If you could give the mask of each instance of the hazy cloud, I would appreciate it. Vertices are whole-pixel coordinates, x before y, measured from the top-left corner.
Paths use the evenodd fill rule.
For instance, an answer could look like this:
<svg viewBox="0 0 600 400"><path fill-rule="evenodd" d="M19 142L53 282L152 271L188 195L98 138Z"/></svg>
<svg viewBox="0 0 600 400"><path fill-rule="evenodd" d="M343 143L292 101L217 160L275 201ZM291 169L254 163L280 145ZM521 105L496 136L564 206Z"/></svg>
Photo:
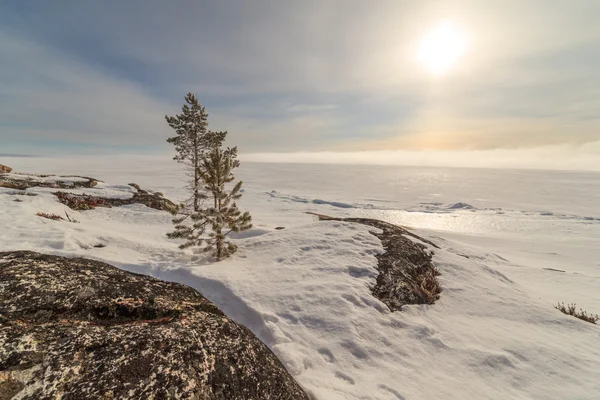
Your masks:
<svg viewBox="0 0 600 400"><path fill-rule="evenodd" d="M574 170L600 171L600 141L596 141L577 146L565 144L523 149L470 150L466 151L454 150L422 150L418 151L398 150L335 152L264 153L248 154L242 156L242 161L255 162L310 163L333 164L363 164L415 166L496 168Z"/></svg>
<svg viewBox="0 0 600 400"><path fill-rule="evenodd" d="M37 143L59 142L132 147L142 147L153 142L161 145L165 134L162 115L170 106L147 95L139 86L103 73L65 55L50 51L44 47L26 40L16 39L0 32L0 51L3 56L0 60L0 69L4 72L0 77L1 92L0 101L0 139L3 149L21 143L35 149Z"/></svg>
<svg viewBox="0 0 600 400"><path fill-rule="evenodd" d="M595 151L600 125L600 27L596 20L600 7L598 1L507 1L491 3L472 0L424 2L404 1L323 1L285 2L265 0L253 2L156 1L52 2L0 5L0 50L3 55L0 61L0 150L24 153L76 145L93 149L156 152L167 149L164 139L169 133L162 116L177 112L186 91L196 92L209 111L213 128L230 130L230 141L248 153L380 150L449 151L499 150L491 153L471 152L484 158L511 148L542 156L552 149L564 149L553 156L581 157L584 166ZM442 20L452 20L466 32L469 51L451 74L433 78L416 60L416 48L421 37ZM419 160L419 152L412 159L402 152L403 159ZM363 161L368 152L355 157ZM375 162L382 155L373 152Z"/></svg>

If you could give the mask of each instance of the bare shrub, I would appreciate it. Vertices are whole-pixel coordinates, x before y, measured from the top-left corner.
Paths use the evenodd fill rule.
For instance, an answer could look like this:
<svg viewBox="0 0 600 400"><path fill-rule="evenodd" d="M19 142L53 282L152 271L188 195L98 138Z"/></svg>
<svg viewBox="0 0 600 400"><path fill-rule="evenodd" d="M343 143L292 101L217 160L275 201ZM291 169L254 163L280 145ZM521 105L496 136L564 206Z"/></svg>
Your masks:
<svg viewBox="0 0 600 400"><path fill-rule="evenodd" d="M590 323L595 324L600 320L600 316L596 314L589 314L581 309L578 312L576 309L576 304L574 303L565 305L564 303L559 303L554 307L566 315L570 315Z"/></svg>

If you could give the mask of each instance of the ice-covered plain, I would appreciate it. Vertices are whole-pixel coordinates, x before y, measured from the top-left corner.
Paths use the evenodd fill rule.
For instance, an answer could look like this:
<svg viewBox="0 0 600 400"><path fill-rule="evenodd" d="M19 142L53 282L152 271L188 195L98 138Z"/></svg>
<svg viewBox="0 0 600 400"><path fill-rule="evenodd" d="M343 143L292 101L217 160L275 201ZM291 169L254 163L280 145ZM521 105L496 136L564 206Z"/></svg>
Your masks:
<svg viewBox="0 0 600 400"><path fill-rule="evenodd" d="M64 215L65 208L47 189L28 189L39 196L18 196L22 202L13 202L12 189L0 189L0 250L26 249L55 254L95 258L129 270L192 285L232 317L247 326L273 350L306 391L321 399L598 399L600 390L600 327L562 314L552 307L559 301L573 302L589 312L600 312L600 173L577 172L327 165L243 163L238 176L245 181L241 207L253 213L254 228L235 239L241 250L231 259L213 265L177 248L177 243L164 238L171 227L169 214L137 205L68 213L81 223L42 220L34 215L40 211ZM391 313L367 288L377 274L375 256L383 247L366 226L340 222L318 222L305 210L336 216L371 217L406 226L442 247L434 255L443 288L441 299L432 306L408 306L401 312ZM85 192L101 195L131 195L130 181L163 193L174 201L183 197L183 176L177 164L167 158L91 157L87 158L8 158L1 161L20 172L76 174L95 177L106 182Z"/></svg>

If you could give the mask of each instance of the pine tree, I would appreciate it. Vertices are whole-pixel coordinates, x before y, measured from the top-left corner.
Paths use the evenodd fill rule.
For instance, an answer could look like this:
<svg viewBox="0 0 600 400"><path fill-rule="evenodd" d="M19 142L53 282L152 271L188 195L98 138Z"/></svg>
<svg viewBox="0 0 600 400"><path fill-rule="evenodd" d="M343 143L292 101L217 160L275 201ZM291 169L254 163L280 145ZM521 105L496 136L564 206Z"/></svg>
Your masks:
<svg viewBox="0 0 600 400"><path fill-rule="evenodd" d="M236 148L223 150L217 146L206 155L202 158L202 162L198 169L198 173L203 183L203 188L206 192L201 194L202 199L212 199L212 206L198 210L190 215L193 222L192 226L180 224L185 218L173 219L177 224L174 231L167 236L171 238L182 238L187 240L179 247L183 249L190 247L205 245L204 252L210 252L219 261L233 254L238 248L226 238L232 232L238 233L252 227L250 214L239 210L235 201L241 198L242 180L235 184L231 190L227 191L226 184L234 181L233 169L239 166ZM210 227L210 233L206 233Z"/></svg>
<svg viewBox="0 0 600 400"><path fill-rule="evenodd" d="M188 93L185 97L186 104L182 105L182 113L171 117L165 116L167 122L176 132L176 136L168 138L167 142L172 143L175 147L177 153L173 159L186 165L188 169L188 174L190 178L189 188L193 194L188 202L188 207L191 203L193 212L199 212L202 198L201 187L201 182L199 171L203 158L212 148L221 146L228 132L223 131L215 132L208 130L208 114L205 109L199 102L194 94Z"/></svg>

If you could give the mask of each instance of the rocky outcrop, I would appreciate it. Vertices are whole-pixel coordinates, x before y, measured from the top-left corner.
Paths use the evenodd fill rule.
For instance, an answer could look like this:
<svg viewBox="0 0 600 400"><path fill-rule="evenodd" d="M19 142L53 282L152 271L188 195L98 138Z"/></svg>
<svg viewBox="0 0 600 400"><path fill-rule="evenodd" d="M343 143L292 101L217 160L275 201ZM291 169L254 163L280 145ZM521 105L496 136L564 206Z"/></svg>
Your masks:
<svg viewBox="0 0 600 400"><path fill-rule="evenodd" d="M130 183L129 185L135 188L137 191L130 200L133 203L137 203L146 205L148 207L173 213L173 212L177 211L177 205L163 196L162 192L157 192L147 191L140 188L138 184ZM122 205L121 203L116 205Z"/></svg>
<svg viewBox="0 0 600 400"><path fill-rule="evenodd" d="M377 268L379 273L375 283L371 288L372 294L386 305L392 311L401 311L403 305L414 304L432 304L439 299L442 290L437 277L440 273L432 261L433 254L428 250L426 244L434 248L440 248L436 244L413 233L401 227L379 220L363 218L339 218L308 212L310 214L318 216L320 220L328 220L353 222L378 228L381 232L370 232L380 239L384 248L384 252L377 255L378 263Z"/></svg>
<svg viewBox="0 0 600 400"><path fill-rule="evenodd" d="M63 176L47 175L25 174L15 173L9 174L10 171L0 171L0 187L21 190L25 190L34 187L42 187L68 189L77 188L93 188L101 181L88 177L69 175Z"/></svg>
<svg viewBox="0 0 600 400"><path fill-rule="evenodd" d="M0 173L10 173L12 170L13 169L5 165L1 164L0 165Z"/></svg>
<svg viewBox="0 0 600 400"><path fill-rule="evenodd" d="M62 191L54 192L60 202L75 210L89 210L98 207L107 207L120 206L134 204L143 204L150 208L174 213L177 209L176 204L166 198L159 192L152 192L141 189L138 185L129 184L137 190L131 198L115 198L95 196L84 194L75 194Z"/></svg>
<svg viewBox="0 0 600 400"><path fill-rule="evenodd" d="M189 287L123 271L104 263L80 258L73 259L31 252L0 252L0 398L39 399L165 399L170 398L193 399L309 399L270 350L247 329L231 320L199 293Z"/></svg>
<svg viewBox="0 0 600 400"><path fill-rule="evenodd" d="M96 207L105 207L120 206L134 204L142 204L148 207L173 213L177 211L177 205L168 199L164 197L162 193L145 190L141 189L137 184L133 183L129 185L136 190L130 198L114 198L90 195L88 194L78 194L61 191L54 192L60 202L75 210L90 210ZM35 187L41 187L63 189L70 189L93 188L101 181L94 178L72 175L66 175L62 176L52 175L10 173L0 173L0 187L18 190L22 192L7 193L10 194L30 194L25 190Z"/></svg>

